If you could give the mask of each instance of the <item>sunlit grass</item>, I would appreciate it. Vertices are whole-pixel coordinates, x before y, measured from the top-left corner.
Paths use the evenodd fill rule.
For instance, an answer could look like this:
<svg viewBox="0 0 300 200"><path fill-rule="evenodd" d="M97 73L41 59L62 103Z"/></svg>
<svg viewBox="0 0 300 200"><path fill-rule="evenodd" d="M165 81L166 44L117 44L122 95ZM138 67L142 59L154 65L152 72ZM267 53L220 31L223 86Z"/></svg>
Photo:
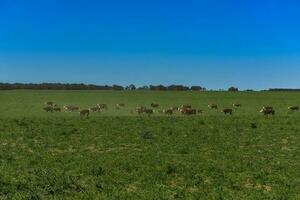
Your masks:
<svg viewBox="0 0 300 200"><path fill-rule="evenodd" d="M116 92L11 91L0 93L0 162L0 199L300 199L300 148L300 113L287 113L287 105L297 105L299 93L193 93L169 92L165 93L155 92ZM140 117L126 112L138 105L147 105L152 102L157 102L164 106L187 104L205 108L205 116L187 117L172 116ZM120 111L111 108L106 113L93 115L88 119L80 119L77 113L44 113L41 109L47 99L61 104L68 103L84 106L99 102L107 103L111 106L118 102L126 103L126 110ZM218 103L222 109L236 102L242 103L243 107L231 116L225 116L218 111L210 111L206 107L209 102ZM273 117L262 117L257 110L263 105L273 105L279 113Z"/></svg>

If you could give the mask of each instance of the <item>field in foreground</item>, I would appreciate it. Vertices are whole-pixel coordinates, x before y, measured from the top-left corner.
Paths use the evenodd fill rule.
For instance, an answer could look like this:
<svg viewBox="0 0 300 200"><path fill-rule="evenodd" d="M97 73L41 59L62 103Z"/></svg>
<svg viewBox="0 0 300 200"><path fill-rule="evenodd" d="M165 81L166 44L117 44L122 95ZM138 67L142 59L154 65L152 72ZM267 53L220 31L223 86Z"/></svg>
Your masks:
<svg viewBox="0 0 300 200"><path fill-rule="evenodd" d="M202 93L180 92L120 92L8 91L0 93L0 199L300 199L300 113L288 113L286 107L300 102L300 93ZM165 117L161 116L147 117L130 116L129 110L138 105L147 105L155 101L163 106L171 106L183 104L191 104L196 107L205 108L208 103L217 103L222 107L227 107L236 102L242 103L243 107L231 116L224 116L219 112L206 110L203 116L187 117ZM126 109L119 111L111 109L105 113L92 115L89 119L80 119L76 113L59 113L49 114L42 112L43 102L48 100L63 104L69 103L87 106L100 102L107 103L112 106L116 103L126 103ZM278 113L275 117L263 117L257 111L264 105L273 105Z"/></svg>

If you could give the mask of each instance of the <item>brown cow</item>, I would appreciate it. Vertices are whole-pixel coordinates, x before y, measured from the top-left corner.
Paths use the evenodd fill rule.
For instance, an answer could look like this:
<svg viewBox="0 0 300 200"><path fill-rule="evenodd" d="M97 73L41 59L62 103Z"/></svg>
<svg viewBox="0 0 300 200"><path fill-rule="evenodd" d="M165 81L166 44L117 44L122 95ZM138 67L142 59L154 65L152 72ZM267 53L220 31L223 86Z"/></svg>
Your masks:
<svg viewBox="0 0 300 200"><path fill-rule="evenodd" d="M288 110L293 111L299 111L299 106L292 106L288 107Z"/></svg>
<svg viewBox="0 0 300 200"><path fill-rule="evenodd" d="M71 105L66 105L63 107L66 111L71 112L78 111L79 109L79 107Z"/></svg>
<svg viewBox="0 0 300 200"><path fill-rule="evenodd" d="M144 109L144 111L143 112L148 115L150 116L151 115L155 112L154 111L153 109L146 109L148 108Z"/></svg>
<svg viewBox="0 0 300 200"><path fill-rule="evenodd" d="M167 115L172 115L173 113L173 109L165 109L164 108L163 113Z"/></svg>
<svg viewBox="0 0 300 200"><path fill-rule="evenodd" d="M193 107L190 105L181 105L178 109L178 111L182 112L181 111L183 110L190 109Z"/></svg>
<svg viewBox="0 0 300 200"><path fill-rule="evenodd" d="M185 115L196 115L197 114L197 110L195 109L188 108L186 109L182 109L180 112Z"/></svg>
<svg viewBox="0 0 300 200"><path fill-rule="evenodd" d="M92 112L101 112L101 109L97 106L96 107L92 107L88 109Z"/></svg>
<svg viewBox="0 0 300 200"><path fill-rule="evenodd" d="M79 112L80 113L80 117L85 117L85 115L88 119L90 112L88 109L84 109Z"/></svg>
<svg viewBox="0 0 300 200"><path fill-rule="evenodd" d="M228 108L224 109L222 111L225 115L228 114L232 115L233 111L232 109Z"/></svg>
<svg viewBox="0 0 300 200"><path fill-rule="evenodd" d="M218 109L218 105L216 104L210 104L209 103L208 108L213 109Z"/></svg>
<svg viewBox="0 0 300 200"><path fill-rule="evenodd" d="M180 106L178 109L178 111L182 113L189 109L191 109L191 108L183 106Z"/></svg>
<svg viewBox="0 0 300 200"><path fill-rule="evenodd" d="M188 109L186 112L187 115L196 115L197 114L197 110L195 109Z"/></svg>
<svg viewBox="0 0 300 200"><path fill-rule="evenodd" d="M263 109L259 111L265 115L275 115L275 110L271 109Z"/></svg>
<svg viewBox="0 0 300 200"><path fill-rule="evenodd" d="M108 110L108 108L107 104L97 104L98 107L102 110Z"/></svg>

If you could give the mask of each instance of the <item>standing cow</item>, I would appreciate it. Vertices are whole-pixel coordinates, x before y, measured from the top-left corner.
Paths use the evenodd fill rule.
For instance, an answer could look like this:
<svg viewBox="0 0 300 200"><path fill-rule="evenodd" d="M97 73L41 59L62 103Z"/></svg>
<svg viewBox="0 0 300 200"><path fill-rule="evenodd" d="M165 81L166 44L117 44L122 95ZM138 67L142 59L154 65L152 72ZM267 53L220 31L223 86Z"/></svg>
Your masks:
<svg viewBox="0 0 300 200"><path fill-rule="evenodd" d="M275 110L273 109L266 109L264 108L259 111L264 114L266 116L271 115L275 115Z"/></svg>
<svg viewBox="0 0 300 200"><path fill-rule="evenodd" d="M84 109L79 112L81 118L82 117L87 117L88 119L90 112L90 110L88 109Z"/></svg>
<svg viewBox="0 0 300 200"><path fill-rule="evenodd" d="M63 108L68 112L72 112L80 110L79 109L79 107L71 105L65 105Z"/></svg>
<svg viewBox="0 0 300 200"><path fill-rule="evenodd" d="M152 109L145 109L144 112L146 114L149 116L153 114L154 112L154 110Z"/></svg>
<svg viewBox="0 0 300 200"><path fill-rule="evenodd" d="M287 108L289 109L287 110L292 111L299 111L299 106L291 106Z"/></svg>
<svg viewBox="0 0 300 200"><path fill-rule="evenodd" d="M208 108L213 109L218 109L218 105L216 104L210 104L209 103Z"/></svg>
<svg viewBox="0 0 300 200"><path fill-rule="evenodd" d="M169 115L173 115L173 109L164 109L163 112L164 114Z"/></svg>
<svg viewBox="0 0 300 200"><path fill-rule="evenodd" d="M187 109L182 109L180 112L185 115L196 115L197 114L197 110L196 109L186 108Z"/></svg>
<svg viewBox="0 0 300 200"><path fill-rule="evenodd" d="M102 110L108 110L108 108L107 104L97 104L98 107Z"/></svg>
<svg viewBox="0 0 300 200"><path fill-rule="evenodd" d="M95 107L93 107L89 108L90 112L101 112L101 109L97 106Z"/></svg>
<svg viewBox="0 0 300 200"><path fill-rule="evenodd" d="M221 111L226 115L229 114L230 115L232 115L233 111L233 110L229 108L226 108Z"/></svg>

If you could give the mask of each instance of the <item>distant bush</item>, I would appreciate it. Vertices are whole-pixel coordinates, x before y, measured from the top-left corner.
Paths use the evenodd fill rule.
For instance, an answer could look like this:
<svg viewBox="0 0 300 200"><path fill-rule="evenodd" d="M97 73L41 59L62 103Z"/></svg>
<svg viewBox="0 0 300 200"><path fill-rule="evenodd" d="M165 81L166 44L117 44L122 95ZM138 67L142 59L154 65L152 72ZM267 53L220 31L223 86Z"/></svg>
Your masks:
<svg viewBox="0 0 300 200"><path fill-rule="evenodd" d="M232 92L236 92L240 90L239 89L235 87L230 87L228 90L228 91Z"/></svg>
<svg viewBox="0 0 300 200"><path fill-rule="evenodd" d="M125 90L136 90L137 89L135 85L132 84L126 87L125 86Z"/></svg>
<svg viewBox="0 0 300 200"><path fill-rule="evenodd" d="M192 86L190 89L193 91L205 91L206 89L200 86Z"/></svg>

